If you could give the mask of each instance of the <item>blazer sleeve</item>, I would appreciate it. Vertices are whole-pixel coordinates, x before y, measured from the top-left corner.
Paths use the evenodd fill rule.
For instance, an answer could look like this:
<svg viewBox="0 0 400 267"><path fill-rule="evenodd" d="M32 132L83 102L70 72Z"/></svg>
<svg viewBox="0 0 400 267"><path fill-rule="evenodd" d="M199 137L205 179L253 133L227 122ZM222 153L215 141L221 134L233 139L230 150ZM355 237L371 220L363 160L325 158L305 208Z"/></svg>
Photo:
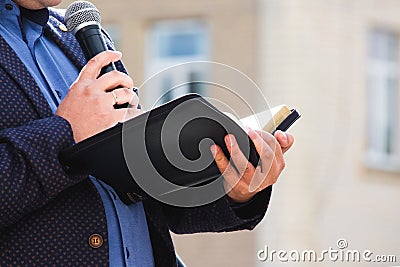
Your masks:
<svg viewBox="0 0 400 267"><path fill-rule="evenodd" d="M35 120L21 127L4 129L0 131L0 231L18 221L23 217L37 209L43 206L60 192L85 178L85 175L78 175L74 176L68 175L63 167L58 160L58 154L64 148L74 144L72 130L69 123L64 119L58 116L53 116L43 119Z"/></svg>
<svg viewBox="0 0 400 267"><path fill-rule="evenodd" d="M187 208L167 206L164 207L164 215L166 216L170 230L175 233L180 234L185 234L203 232L225 232L241 230L252 230L263 218L267 210L271 195L272 189L272 185L260 192L251 200L244 204L238 205L232 202L232 201L229 197L225 196L209 204L199 207L193 207Z"/></svg>

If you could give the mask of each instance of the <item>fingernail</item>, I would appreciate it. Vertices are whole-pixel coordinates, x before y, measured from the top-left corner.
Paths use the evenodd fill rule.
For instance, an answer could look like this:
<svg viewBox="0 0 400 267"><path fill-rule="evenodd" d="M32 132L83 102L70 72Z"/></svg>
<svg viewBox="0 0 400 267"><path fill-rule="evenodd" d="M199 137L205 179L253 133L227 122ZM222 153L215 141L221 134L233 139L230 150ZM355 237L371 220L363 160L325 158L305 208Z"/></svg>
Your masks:
<svg viewBox="0 0 400 267"><path fill-rule="evenodd" d="M217 152L217 147L214 145L213 144L210 148L211 151L214 157L216 156Z"/></svg>

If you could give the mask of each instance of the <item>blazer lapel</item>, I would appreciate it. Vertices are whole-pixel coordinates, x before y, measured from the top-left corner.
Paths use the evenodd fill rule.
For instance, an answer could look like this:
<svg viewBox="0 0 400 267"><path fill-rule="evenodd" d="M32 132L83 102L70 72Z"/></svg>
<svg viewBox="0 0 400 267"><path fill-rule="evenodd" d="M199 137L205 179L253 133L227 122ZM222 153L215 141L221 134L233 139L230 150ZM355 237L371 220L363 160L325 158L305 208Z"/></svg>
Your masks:
<svg viewBox="0 0 400 267"><path fill-rule="evenodd" d="M26 94L32 103L38 113L39 117L44 118L48 117L53 115L52 111L44 96L41 91L36 82L18 56L15 52L4 39L1 35L0 38L0 64L3 69L8 73Z"/></svg>
<svg viewBox="0 0 400 267"><path fill-rule="evenodd" d="M55 42L77 68L80 71L86 63L86 59L85 58L82 50L78 42L74 36L66 30L66 26L62 24L64 20L62 15L61 10L49 9L50 13L49 20L44 30L44 34L50 39Z"/></svg>
<svg viewBox="0 0 400 267"><path fill-rule="evenodd" d="M48 24L46 25L45 32L46 36L55 42L79 70L81 70L87 62L85 58L84 54L78 42L73 34L65 30L66 28L64 24L64 14L65 10L49 8L50 15ZM108 37L104 39L109 50L115 50L114 44L111 41L111 39L103 29L103 34ZM115 64L117 69L122 72L127 73L127 71L121 61L117 61Z"/></svg>

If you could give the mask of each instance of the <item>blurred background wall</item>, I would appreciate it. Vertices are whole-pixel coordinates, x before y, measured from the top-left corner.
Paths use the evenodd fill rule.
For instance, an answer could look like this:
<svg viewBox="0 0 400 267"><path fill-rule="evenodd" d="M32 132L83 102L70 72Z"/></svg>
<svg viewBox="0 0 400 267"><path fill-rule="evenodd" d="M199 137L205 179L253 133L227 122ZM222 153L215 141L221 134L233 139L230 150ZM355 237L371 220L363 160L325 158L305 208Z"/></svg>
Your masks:
<svg viewBox="0 0 400 267"><path fill-rule="evenodd" d="M91 0L102 13L103 25L113 37L127 67L138 87L150 76L171 65L194 60L211 60L232 66L246 74L258 84L272 106L285 103L297 108L304 117L290 130L296 137L295 146L286 155L287 167L274 189L271 205L265 218L255 231L224 234L199 234L187 236L173 236L177 251L188 266L281 266L280 262L262 262L257 259L257 252L266 246L275 250L312 250L321 251L330 247L336 248L339 237L347 240L349 249L370 250L375 254L396 255L400 263L400 212L400 96L399 92L400 58L400 0L191 0L121 1ZM141 102L147 105L177 78L172 76L161 79L159 86L141 93ZM190 79L200 78L208 71L201 68L192 68L176 75ZM327 260L321 263L288 263L292 266L326 266L330 264ZM335 262L335 266L365 266L366 263ZM380 263L370 263L366 266L393 266ZM179 93L165 96L165 100L176 97ZM180 93L199 90L198 88L189 88ZM63 8L73 1L64 1ZM207 95L213 92L198 91Z"/></svg>

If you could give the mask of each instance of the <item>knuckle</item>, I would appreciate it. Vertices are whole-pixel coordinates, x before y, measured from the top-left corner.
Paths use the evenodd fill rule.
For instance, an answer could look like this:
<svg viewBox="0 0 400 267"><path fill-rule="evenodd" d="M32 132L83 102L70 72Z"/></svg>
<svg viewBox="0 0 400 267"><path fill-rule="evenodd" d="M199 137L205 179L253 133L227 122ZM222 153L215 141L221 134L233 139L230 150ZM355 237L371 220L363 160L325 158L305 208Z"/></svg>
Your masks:
<svg viewBox="0 0 400 267"><path fill-rule="evenodd" d="M222 163L223 159L223 156L219 153L218 152L215 156L215 161L218 163Z"/></svg>
<svg viewBox="0 0 400 267"><path fill-rule="evenodd" d="M95 56L96 57L91 58L88 62L87 65L97 65L99 62L99 58Z"/></svg>
<svg viewBox="0 0 400 267"><path fill-rule="evenodd" d="M253 169L253 165L252 167L251 163L248 163L241 168L239 168L239 173L240 171L241 176L246 176L250 174L252 174Z"/></svg>
<svg viewBox="0 0 400 267"><path fill-rule="evenodd" d="M132 78L126 74L117 70L114 70L110 72L112 76L119 80L122 86L128 88L132 88L134 84Z"/></svg>
<svg viewBox="0 0 400 267"><path fill-rule="evenodd" d="M248 189L242 184L244 183L240 183L236 182L236 184L234 188L235 193L239 195L243 196L248 194Z"/></svg>

